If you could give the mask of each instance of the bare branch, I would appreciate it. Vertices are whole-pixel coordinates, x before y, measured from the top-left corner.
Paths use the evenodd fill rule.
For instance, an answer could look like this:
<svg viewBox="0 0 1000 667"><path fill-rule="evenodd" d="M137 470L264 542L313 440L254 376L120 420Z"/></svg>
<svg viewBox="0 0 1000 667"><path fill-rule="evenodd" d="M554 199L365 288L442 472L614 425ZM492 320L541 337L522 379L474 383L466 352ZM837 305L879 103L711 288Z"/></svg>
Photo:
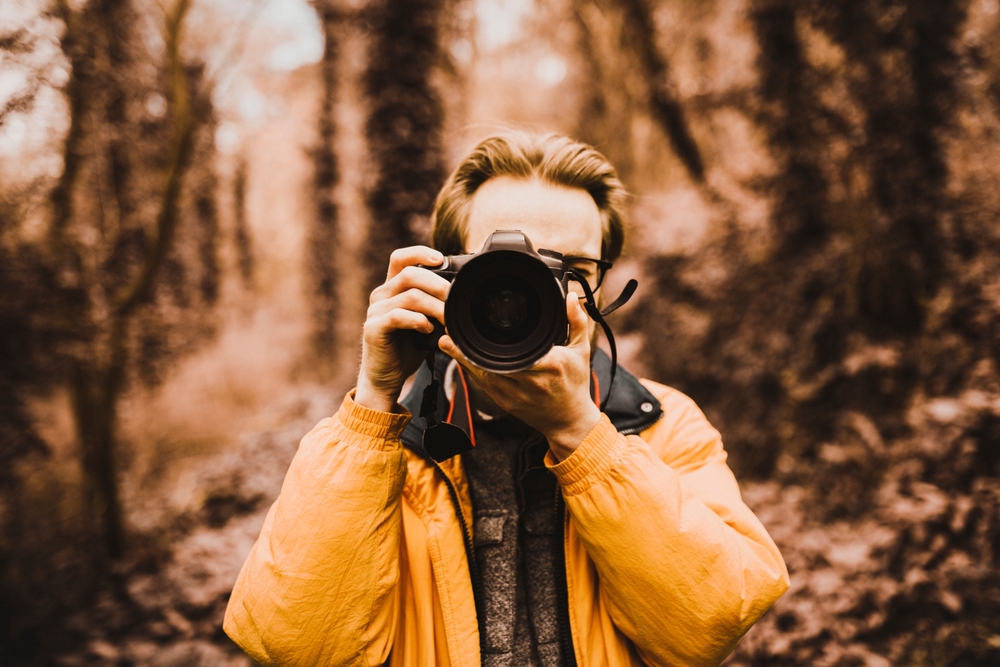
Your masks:
<svg viewBox="0 0 1000 667"><path fill-rule="evenodd" d="M5 103L0 110L0 126L2 126L8 115L18 112L26 112L30 110L33 104L38 91L39 86L37 82L26 92L14 96Z"/></svg>
<svg viewBox="0 0 1000 667"><path fill-rule="evenodd" d="M0 35L0 51L5 51L13 53L24 53L31 50L31 43L28 32L24 27L12 32Z"/></svg>
<svg viewBox="0 0 1000 667"><path fill-rule="evenodd" d="M669 138L677 155L684 164L692 178L699 182L704 181L704 163L699 149L691 133L685 118L684 111L671 81L668 64L656 45L655 28L646 0L624 0L622 4L628 29L631 34L629 41L641 64L649 87L650 104L654 115Z"/></svg>
<svg viewBox="0 0 1000 667"><path fill-rule="evenodd" d="M178 0L173 11L165 18L166 39L170 86L168 92L168 103L173 119L173 130L171 151L164 188L151 247L141 270L133 282L118 294L115 309L119 316L126 316L150 294L157 274L170 248L178 217L178 203L183 177L189 162L196 125L192 110L187 79L179 50L185 17L190 5L190 0Z"/></svg>

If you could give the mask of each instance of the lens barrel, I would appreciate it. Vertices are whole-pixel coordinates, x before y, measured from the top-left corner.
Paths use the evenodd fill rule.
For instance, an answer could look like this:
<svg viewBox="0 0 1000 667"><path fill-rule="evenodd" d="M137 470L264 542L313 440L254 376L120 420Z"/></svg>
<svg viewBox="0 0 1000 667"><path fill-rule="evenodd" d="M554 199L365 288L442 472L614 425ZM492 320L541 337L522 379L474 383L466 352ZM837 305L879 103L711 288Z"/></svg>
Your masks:
<svg viewBox="0 0 1000 667"><path fill-rule="evenodd" d="M552 268L536 255L520 250L492 249L472 256L455 276L445 307L445 318L450 336L469 359L479 367L498 373L511 373L529 368L553 346L565 342L567 331L564 291Z"/></svg>

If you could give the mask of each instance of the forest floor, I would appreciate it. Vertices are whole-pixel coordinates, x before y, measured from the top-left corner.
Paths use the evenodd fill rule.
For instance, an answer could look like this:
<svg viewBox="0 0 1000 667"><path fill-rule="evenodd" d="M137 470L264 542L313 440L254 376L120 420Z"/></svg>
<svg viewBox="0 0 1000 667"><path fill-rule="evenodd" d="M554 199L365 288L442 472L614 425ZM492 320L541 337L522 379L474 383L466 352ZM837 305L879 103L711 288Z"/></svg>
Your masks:
<svg viewBox="0 0 1000 667"><path fill-rule="evenodd" d="M69 621L68 630L77 637L73 649L56 656L51 663L63 667L103 666L183 667L248 667L255 664L222 631L222 621L230 592L245 559L257 537L269 506L278 495L284 475L302 436L333 410L334 402L328 391L312 390L291 397L292 412L299 415L278 429L244 435L237 448L196 460L165 489L158 490L162 496L181 492L188 500L186 508L171 516L158 516L159 525L134 538L136 546L129 558L114 570L93 605L76 613ZM149 526L148 517L140 521Z"/></svg>
<svg viewBox="0 0 1000 667"><path fill-rule="evenodd" d="M1000 392L969 390L954 398L915 399L907 416L910 434L896 441L883 443L872 423L856 414L852 441L822 447L810 487L772 483L746 485L743 495L781 549L791 576L791 588L741 642L727 665L793 665L891 667L903 665L988 666L1000 664L1000 579L997 567L1000 544L1000 485L997 466L1000 425Z"/></svg>

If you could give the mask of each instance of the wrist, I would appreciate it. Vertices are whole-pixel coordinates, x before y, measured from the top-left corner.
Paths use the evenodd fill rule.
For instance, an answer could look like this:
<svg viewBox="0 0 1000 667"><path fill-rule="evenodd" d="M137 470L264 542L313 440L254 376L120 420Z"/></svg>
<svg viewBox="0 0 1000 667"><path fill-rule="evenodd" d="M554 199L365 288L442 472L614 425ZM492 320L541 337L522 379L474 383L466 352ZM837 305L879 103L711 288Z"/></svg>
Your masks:
<svg viewBox="0 0 1000 667"><path fill-rule="evenodd" d="M371 410L388 413L392 413L396 412L397 400L398 392L389 392L377 389L363 377L359 377L354 396L354 403Z"/></svg>
<svg viewBox="0 0 1000 667"><path fill-rule="evenodd" d="M591 403L592 409L588 411L562 428L545 433L551 452L557 461L562 461L573 453L586 438L601 419L601 412Z"/></svg>

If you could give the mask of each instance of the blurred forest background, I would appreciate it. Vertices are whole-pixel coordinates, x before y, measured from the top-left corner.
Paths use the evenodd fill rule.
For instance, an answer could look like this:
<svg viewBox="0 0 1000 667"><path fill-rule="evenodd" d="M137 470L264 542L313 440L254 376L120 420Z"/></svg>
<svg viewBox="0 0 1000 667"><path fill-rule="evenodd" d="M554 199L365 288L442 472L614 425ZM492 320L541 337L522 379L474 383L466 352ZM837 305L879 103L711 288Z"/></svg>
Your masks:
<svg viewBox="0 0 1000 667"><path fill-rule="evenodd" d="M613 321L628 368L691 394L721 431L744 493L780 546L791 570L792 588L740 644L727 665L961 666L1000 665L1000 160L1000 7L995 0L181 0L0 0L0 662L4 665L250 665L219 629L228 594L302 434L336 407L355 377L363 305L392 248L428 239L429 208L446 172L476 140L505 126L564 132L594 144L616 164L631 193L631 242L609 280L611 293L636 276L641 290Z"/></svg>

